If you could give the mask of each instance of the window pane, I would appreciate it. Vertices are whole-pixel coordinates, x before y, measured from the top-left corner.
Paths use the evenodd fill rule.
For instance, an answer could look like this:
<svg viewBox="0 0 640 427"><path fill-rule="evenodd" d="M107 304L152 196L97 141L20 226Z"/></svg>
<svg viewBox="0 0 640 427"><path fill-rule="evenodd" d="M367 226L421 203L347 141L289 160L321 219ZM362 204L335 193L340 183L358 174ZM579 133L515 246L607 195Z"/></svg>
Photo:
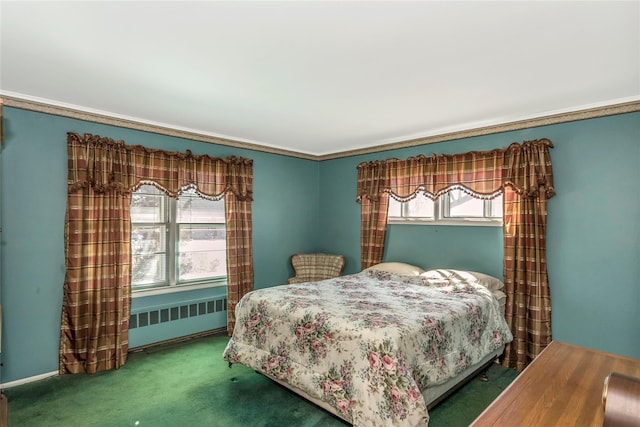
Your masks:
<svg viewBox="0 0 640 427"><path fill-rule="evenodd" d="M134 224L132 225L131 242L131 247L132 253L140 255L160 253L165 253L166 249L165 237L166 235L166 227L163 225L142 225Z"/></svg>
<svg viewBox="0 0 640 427"><path fill-rule="evenodd" d="M418 195L413 199L406 203L406 207L405 216L410 217L434 218L434 201L427 197L422 193L418 193Z"/></svg>
<svg viewBox="0 0 640 427"><path fill-rule="evenodd" d="M203 279L226 276L227 272L226 267L226 232L224 226L212 224L199 224L195 225L179 225L179 231L178 254L178 282Z"/></svg>
<svg viewBox="0 0 640 427"><path fill-rule="evenodd" d="M491 201L491 211L490 216L492 217L499 218L503 218L503 195L499 195L501 196L497 197Z"/></svg>
<svg viewBox="0 0 640 427"><path fill-rule="evenodd" d="M148 185L144 185L137 191L132 194L131 210L130 215L132 223L147 222L157 223L160 222L165 222L165 204L166 196L154 187Z"/></svg>
<svg viewBox="0 0 640 427"><path fill-rule="evenodd" d="M388 215L390 217L400 217L402 216L401 211L402 207L402 203L396 200L392 197L391 196L389 200Z"/></svg>
<svg viewBox="0 0 640 427"><path fill-rule="evenodd" d="M405 202L400 202L391 197L389 202L388 215L389 217L418 218L434 218L435 209L435 205L434 201L427 197L420 191L415 198Z"/></svg>
<svg viewBox="0 0 640 427"><path fill-rule="evenodd" d="M449 201L449 217L484 217L484 201L481 199L475 198L461 190L453 190L448 193Z"/></svg>
<svg viewBox="0 0 640 427"><path fill-rule="evenodd" d="M134 287L162 283L166 283L166 269L165 260L166 258L164 254L156 254L152 255L132 255L132 286Z"/></svg>
<svg viewBox="0 0 640 427"><path fill-rule="evenodd" d="M225 223L224 200L215 201L203 199L191 191L181 194L178 200L177 211L177 223Z"/></svg>
<svg viewBox="0 0 640 427"><path fill-rule="evenodd" d="M141 226L135 223L132 227L131 240L132 264L132 286L145 285L156 283L166 282L166 243L165 239L166 233L166 226Z"/></svg>
<svg viewBox="0 0 640 427"><path fill-rule="evenodd" d="M179 226L179 252L187 251L187 247L195 247L209 250L210 249L219 249L221 243L224 247L226 240L226 230L224 226L213 224L196 224L184 225L185 224Z"/></svg>

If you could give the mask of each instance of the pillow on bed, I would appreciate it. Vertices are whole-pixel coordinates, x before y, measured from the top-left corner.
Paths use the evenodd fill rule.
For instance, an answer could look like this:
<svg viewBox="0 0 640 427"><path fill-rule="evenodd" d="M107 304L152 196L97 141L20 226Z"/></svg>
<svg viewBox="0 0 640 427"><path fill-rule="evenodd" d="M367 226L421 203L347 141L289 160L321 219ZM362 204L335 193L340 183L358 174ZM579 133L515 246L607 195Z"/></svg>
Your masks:
<svg viewBox="0 0 640 427"><path fill-rule="evenodd" d="M504 287L504 283L498 278L478 272L470 271L447 269L437 269L433 270L429 270L419 275L425 277L429 279L451 279L463 281L473 281L487 288L492 291L501 291Z"/></svg>
<svg viewBox="0 0 640 427"><path fill-rule="evenodd" d="M373 270L382 271L395 274L402 275L418 276L426 271L419 267L412 265L404 263L394 262L386 262L377 264L363 270L361 272L367 272Z"/></svg>

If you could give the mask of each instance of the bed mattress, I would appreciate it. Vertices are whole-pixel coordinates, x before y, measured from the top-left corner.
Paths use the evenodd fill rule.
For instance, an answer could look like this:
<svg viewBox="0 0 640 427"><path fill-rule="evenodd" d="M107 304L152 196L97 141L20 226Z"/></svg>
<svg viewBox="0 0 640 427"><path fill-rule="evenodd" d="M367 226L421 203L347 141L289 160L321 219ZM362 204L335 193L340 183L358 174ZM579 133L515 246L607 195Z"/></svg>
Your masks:
<svg viewBox="0 0 640 427"><path fill-rule="evenodd" d="M475 283L446 281L396 275L375 270L317 282L280 286L257 290L245 295L236 307L236 328L223 356L230 364L241 363L269 376L356 426L424 426L428 424L429 395L425 400L424 392L439 386L450 387L446 383L495 356L512 337L501 313L499 303L488 289Z"/></svg>

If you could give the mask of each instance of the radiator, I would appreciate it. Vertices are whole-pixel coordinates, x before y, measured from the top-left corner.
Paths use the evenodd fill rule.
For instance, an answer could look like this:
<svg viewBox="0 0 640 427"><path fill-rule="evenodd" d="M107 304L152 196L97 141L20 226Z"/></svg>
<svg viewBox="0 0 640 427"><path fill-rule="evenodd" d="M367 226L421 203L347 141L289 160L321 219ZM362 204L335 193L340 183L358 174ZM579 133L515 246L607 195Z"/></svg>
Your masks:
<svg viewBox="0 0 640 427"><path fill-rule="evenodd" d="M130 316L129 329L141 328L152 325L175 321L192 317L204 315L227 310L227 301L226 297L216 299L186 303L168 307L141 308L139 312L133 313Z"/></svg>

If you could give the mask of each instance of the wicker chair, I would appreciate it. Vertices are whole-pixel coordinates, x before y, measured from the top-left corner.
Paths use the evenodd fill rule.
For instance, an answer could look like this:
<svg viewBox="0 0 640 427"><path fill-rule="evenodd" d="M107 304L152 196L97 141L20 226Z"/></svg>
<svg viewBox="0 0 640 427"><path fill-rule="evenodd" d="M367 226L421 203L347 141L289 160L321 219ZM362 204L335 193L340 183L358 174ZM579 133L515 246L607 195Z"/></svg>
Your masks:
<svg viewBox="0 0 640 427"><path fill-rule="evenodd" d="M344 256L321 253L313 253L309 254L295 254L291 256L290 261L294 271L295 276L288 279L288 284L323 280L340 276L344 268L345 260Z"/></svg>

